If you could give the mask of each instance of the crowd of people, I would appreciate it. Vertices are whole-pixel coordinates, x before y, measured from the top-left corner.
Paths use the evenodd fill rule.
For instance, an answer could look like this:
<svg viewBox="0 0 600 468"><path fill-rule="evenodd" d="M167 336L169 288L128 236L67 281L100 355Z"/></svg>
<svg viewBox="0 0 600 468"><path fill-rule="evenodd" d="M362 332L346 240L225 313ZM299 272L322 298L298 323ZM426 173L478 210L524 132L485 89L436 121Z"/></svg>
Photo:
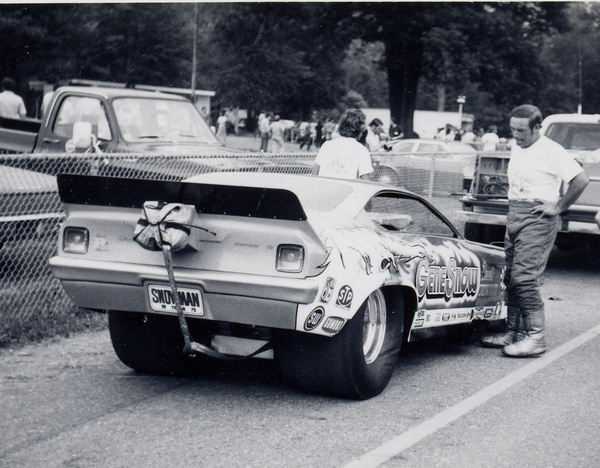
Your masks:
<svg viewBox="0 0 600 468"><path fill-rule="evenodd" d="M312 121L299 121L295 122L289 121L282 122L279 115L262 112L258 116L257 135L260 139L259 151L278 153L284 152L286 143L293 143L298 144L300 150L311 151L314 147L317 151L327 142L339 136L339 128L344 117L338 122L329 117ZM392 122L387 133L383 123L380 118L373 118L365 129L361 143L372 152L382 150L386 142L391 139L402 138L403 134L400 128Z"/></svg>
<svg viewBox="0 0 600 468"><path fill-rule="evenodd" d="M458 141L469 144L479 150L487 152L500 151L504 151L510 149L515 143L513 139L508 139L500 138L498 134L498 127L495 125L490 125L485 131L482 127L475 130L470 128L460 129L451 124L446 124L444 127L438 128L435 138L440 140L449 141Z"/></svg>

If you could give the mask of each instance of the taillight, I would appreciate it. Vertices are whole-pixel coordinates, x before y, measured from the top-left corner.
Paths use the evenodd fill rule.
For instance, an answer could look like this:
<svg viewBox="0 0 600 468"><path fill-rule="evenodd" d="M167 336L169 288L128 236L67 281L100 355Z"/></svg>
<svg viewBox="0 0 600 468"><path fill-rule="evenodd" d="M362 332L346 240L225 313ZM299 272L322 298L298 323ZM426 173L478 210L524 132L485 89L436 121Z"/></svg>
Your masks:
<svg viewBox="0 0 600 468"><path fill-rule="evenodd" d="M297 273L302 271L304 260L304 251L303 246L287 244L278 245L277 251L276 268L277 271L284 272Z"/></svg>
<svg viewBox="0 0 600 468"><path fill-rule="evenodd" d="M67 226L63 232L63 251L69 253L84 254L88 252L89 238L89 233L87 228Z"/></svg>

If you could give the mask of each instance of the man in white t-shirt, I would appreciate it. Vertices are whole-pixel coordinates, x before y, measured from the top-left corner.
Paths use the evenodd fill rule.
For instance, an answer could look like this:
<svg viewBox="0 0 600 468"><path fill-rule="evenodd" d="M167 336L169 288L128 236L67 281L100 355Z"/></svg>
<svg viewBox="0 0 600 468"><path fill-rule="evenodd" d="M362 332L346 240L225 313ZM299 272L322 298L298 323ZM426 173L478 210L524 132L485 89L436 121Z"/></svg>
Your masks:
<svg viewBox="0 0 600 468"><path fill-rule="evenodd" d="M367 131L366 142L368 149L372 152L376 152L380 150L382 146L383 140L386 139L383 122L378 118L374 118L369 124Z"/></svg>
<svg viewBox="0 0 600 468"><path fill-rule="evenodd" d="M540 355L546 351L544 302L539 294L547 261L555 241L560 222L560 214L576 201L590 181L574 158L559 144L540 134L542 115L539 109L532 105L521 105L511 111L510 126L516 145L512 148L508 169L509 189L508 193L509 207L505 239L506 269L504 280L507 287L507 334L482 337L482 345L490 347L503 347L503 354L512 357L530 357Z"/></svg>
<svg viewBox="0 0 600 468"><path fill-rule="evenodd" d="M481 141L483 145L483 151L490 152L496 151L499 142L499 138L497 134L497 128L494 124L488 128L488 131L482 136Z"/></svg>
<svg viewBox="0 0 600 468"><path fill-rule="evenodd" d="M284 137L284 127L280 119L280 115L275 115L270 127L271 133L272 153L281 153L285 152Z"/></svg>
<svg viewBox="0 0 600 468"><path fill-rule="evenodd" d="M17 119L26 117L26 109L22 98L14 92L16 85L14 81L10 78L4 78L1 84L2 88L2 92L0 92L0 117Z"/></svg>
<svg viewBox="0 0 600 468"><path fill-rule="evenodd" d="M338 130L339 136L323 143L314 162L312 174L320 176L347 179L354 179L361 178L373 172L371 157L369 150L357 140L363 136L366 129L364 113L359 109L349 109L341 117Z"/></svg>

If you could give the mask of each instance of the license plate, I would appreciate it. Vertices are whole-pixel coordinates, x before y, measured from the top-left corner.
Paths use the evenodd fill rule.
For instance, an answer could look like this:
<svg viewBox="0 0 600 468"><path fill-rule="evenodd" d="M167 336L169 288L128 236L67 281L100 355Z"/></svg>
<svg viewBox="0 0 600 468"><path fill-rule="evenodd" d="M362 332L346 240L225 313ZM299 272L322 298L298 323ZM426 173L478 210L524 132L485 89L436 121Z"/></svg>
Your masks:
<svg viewBox="0 0 600 468"><path fill-rule="evenodd" d="M150 309L158 312L177 313L174 299L170 287L161 285L151 285L147 286L149 300ZM178 287L177 290L180 302L186 315L197 316L203 316L204 312L201 291L197 289L183 288Z"/></svg>

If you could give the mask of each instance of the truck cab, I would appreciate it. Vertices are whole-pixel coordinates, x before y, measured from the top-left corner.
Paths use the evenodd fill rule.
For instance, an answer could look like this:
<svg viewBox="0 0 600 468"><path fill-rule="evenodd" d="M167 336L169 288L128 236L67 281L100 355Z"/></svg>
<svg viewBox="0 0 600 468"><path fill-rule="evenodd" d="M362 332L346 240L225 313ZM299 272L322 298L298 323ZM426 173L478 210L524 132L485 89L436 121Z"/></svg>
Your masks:
<svg viewBox="0 0 600 468"><path fill-rule="evenodd" d="M180 96L163 93L124 88L110 88L75 86L68 86L57 89L46 113L42 120L33 151L39 153L67 153L89 151L92 140L102 152L112 153L164 152L178 152L193 151L199 147L216 149L222 146L191 102Z"/></svg>

